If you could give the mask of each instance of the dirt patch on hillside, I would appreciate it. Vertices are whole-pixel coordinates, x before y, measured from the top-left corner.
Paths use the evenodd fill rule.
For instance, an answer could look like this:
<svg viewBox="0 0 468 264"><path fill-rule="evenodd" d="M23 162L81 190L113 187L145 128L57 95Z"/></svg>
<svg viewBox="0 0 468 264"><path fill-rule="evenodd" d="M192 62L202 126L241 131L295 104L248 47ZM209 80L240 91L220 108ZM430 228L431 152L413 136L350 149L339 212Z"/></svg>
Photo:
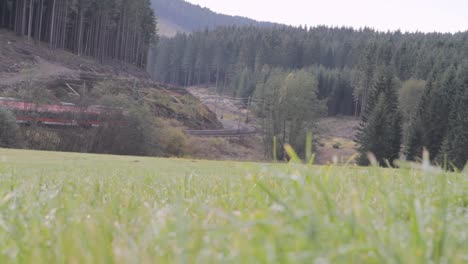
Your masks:
<svg viewBox="0 0 468 264"><path fill-rule="evenodd" d="M359 126L359 119L352 117L332 117L328 118L324 118L320 120L317 126L319 128L318 139L317 159L316 164L328 164L336 162L341 163L345 163L347 162L354 163L353 157L356 153L356 145L354 141L358 126Z"/></svg>
<svg viewBox="0 0 468 264"><path fill-rule="evenodd" d="M96 60L85 56L80 56L64 50L55 49L51 50L45 43L37 42L20 37L9 31L2 29L0 31L0 73L18 73L29 70L35 67L45 61L53 65L65 67L68 69L80 72L88 72L96 74L111 74L115 76L121 76L143 78L148 79L149 75L143 70L133 65L126 64L118 61L110 60L102 61L102 63L96 63ZM51 68L52 71L57 69Z"/></svg>
<svg viewBox="0 0 468 264"><path fill-rule="evenodd" d="M28 101L33 101L37 103L56 103L60 102L81 103L84 99L89 103L94 103L92 98L87 97L95 87L101 84L115 87L117 91L135 99L145 101L150 105L156 116L163 118L176 120L188 129L215 129L223 127L215 115L195 97L184 89L164 86L151 80L145 70L135 66L115 61L105 61L100 63L91 58L76 55L70 52L56 49L52 50L42 43L19 37L11 32L4 30L0 30L0 97L13 97Z"/></svg>
<svg viewBox="0 0 468 264"><path fill-rule="evenodd" d="M354 138L359 124L359 119L352 117L331 117L320 119L317 125L317 133L315 137L317 149L317 153L316 164L328 164L336 162L343 163L347 162L354 163L350 158L356 154ZM256 128L258 132L261 130L254 115L246 106L245 102L240 101L226 96L220 96L215 93L213 88L197 87L192 87L187 90L203 102L211 111L216 113L218 118L226 129L241 129ZM248 140L248 144L224 143L219 140L210 140L211 143L215 142L221 149L225 149L223 153L213 152L223 157L230 157L231 159L254 160L259 160L264 159L264 150L261 135L257 135ZM201 152L210 153L202 148ZM249 122L245 123L248 116ZM211 144L207 144L208 149ZM206 158L211 158L209 154Z"/></svg>
<svg viewBox="0 0 468 264"><path fill-rule="evenodd" d="M218 95L214 92L214 88L192 87L187 89L192 95L196 97L213 112L214 112L221 123L224 129L235 130L245 130L258 129L259 127L251 110L247 107L245 103L237 99ZM240 160L261 161L265 159L264 150L261 135L254 135L243 138L223 139L219 138L209 139L201 139L197 141L203 146L197 146L195 152L201 153L206 158Z"/></svg>
<svg viewBox="0 0 468 264"><path fill-rule="evenodd" d="M202 101L209 109L215 113L225 129L232 129L247 130L258 127L251 111L244 102L227 96L219 95L214 92L214 88L193 87L186 89L193 95Z"/></svg>
<svg viewBox="0 0 468 264"><path fill-rule="evenodd" d="M23 82L34 82L45 81L56 78L62 76L70 76L74 74L74 71L70 69L59 64L49 62L39 57L36 57L33 63L27 67L17 71L13 72L0 72L0 86L8 86Z"/></svg>

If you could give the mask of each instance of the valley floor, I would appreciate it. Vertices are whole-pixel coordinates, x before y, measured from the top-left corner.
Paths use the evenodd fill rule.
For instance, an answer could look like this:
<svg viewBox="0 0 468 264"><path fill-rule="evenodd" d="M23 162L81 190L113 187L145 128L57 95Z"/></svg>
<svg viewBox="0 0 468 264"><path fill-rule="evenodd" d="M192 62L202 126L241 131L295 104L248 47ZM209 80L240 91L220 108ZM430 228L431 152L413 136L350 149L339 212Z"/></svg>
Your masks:
<svg viewBox="0 0 468 264"><path fill-rule="evenodd" d="M354 141L359 123L359 118L347 116L340 116L336 117L325 117L321 118L316 125L316 130L314 135L314 139L316 143L316 164L330 164L338 161L342 163L348 162L353 164L356 153L356 146ZM255 117L252 109L247 108L244 103L238 99L225 96L219 96L214 91L215 88L195 87L191 87L187 90L194 96L204 103L211 111L215 113L225 129L235 129L246 130L255 129L261 132L261 127L258 121ZM232 154L224 157L228 159L231 158L247 160L263 160L265 156L262 137L259 133L257 136L249 137L245 140L243 140L244 144L230 144ZM246 122L247 118L249 122Z"/></svg>
<svg viewBox="0 0 468 264"><path fill-rule="evenodd" d="M0 149L0 263L447 263L466 263L468 259L467 231L468 225L467 175L409 169L395 170L349 166L306 166L290 164L265 164L78 154Z"/></svg>

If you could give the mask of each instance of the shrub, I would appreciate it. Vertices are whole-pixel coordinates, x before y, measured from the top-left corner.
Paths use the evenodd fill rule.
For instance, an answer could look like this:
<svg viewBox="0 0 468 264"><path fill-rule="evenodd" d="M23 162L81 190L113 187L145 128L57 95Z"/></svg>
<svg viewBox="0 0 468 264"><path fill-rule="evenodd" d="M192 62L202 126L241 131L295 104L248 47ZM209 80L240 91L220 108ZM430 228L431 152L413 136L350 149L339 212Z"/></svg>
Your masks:
<svg viewBox="0 0 468 264"><path fill-rule="evenodd" d="M13 114L9 111L0 107L0 147L5 147L9 148L17 146L19 142L18 141L18 127L16 123L16 120Z"/></svg>
<svg viewBox="0 0 468 264"><path fill-rule="evenodd" d="M151 139L154 129L153 119L147 109L138 107L134 107L128 111L128 116L118 112L105 114L101 118L101 126L97 131L92 149L92 152L101 153L106 153L122 155L139 155L143 156L148 155L148 147L154 146Z"/></svg>
<svg viewBox="0 0 468 264"><path fill-rule="evenodd" d="M187 137L184 132L180 128L171 126L168 122L162 122L163 125L157 133L156 137L158 138L160 148L162 148L164 155L169 156L174 156L181 157L187 154Z"/></svg>

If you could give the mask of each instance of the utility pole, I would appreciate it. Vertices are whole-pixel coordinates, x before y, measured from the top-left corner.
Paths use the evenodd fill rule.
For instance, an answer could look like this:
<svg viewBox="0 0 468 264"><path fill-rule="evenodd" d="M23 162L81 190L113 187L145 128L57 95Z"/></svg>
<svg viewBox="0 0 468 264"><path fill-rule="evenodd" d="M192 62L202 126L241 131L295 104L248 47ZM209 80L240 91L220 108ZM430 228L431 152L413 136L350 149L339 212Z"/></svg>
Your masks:
<svg viewBox="0 0 468 264"><path fill-rule="evenodd" d="M216 116L218 116L218 100L219 96L216 92L215 99L215 109L214 111Z"/></svg>
<svg viewBox="0 0 468 264"><path fill-rule="evenodd" d="M237 129L239 134L241 130L242 115L240 114L238 118L238 128Z"/></svg>
<svg viewBox="0 0 468 264"><path fill-rule="evenodd" d="M245 123L248 124L249 122L249 115L250 107L252 102L252 98L253 97L249 96L247 105L246 118Z"/></svg>

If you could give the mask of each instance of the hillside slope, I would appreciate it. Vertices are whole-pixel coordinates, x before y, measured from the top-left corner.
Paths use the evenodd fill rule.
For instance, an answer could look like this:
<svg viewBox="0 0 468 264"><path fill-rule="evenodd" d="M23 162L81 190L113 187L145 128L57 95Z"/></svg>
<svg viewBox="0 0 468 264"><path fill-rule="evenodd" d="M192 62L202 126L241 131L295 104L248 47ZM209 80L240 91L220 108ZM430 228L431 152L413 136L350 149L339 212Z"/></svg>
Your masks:
<svg viewBox="0 0 468 264"><path fill-rule="evenodd" d="M134 0L130 1L112 0L43 0L39 1L31 0L0 0L0 28L10 30L21 36L33 39L37 42L47 43L50 48L67 50L75 54L88 56L100 61L114 60L136 65L142 68L146 66L147 53L155 36L156 25L154 15L149 0Z"/></svg>
<svg viewBox="0 0 468 264"><path fill-rule="evenodd" d="M122 87L131 86L146 100L150 100L155 113L160 117L164 118L175 119L184 126L193 129L211 129L222 127L215 115L198 100L183 89L170 88L151 81L145 71L134 66L122 63L100 64L90 58L77 56L71 53L60 50L50 50L44 45L38 44L19 37L8 31L0 30L0 96L11 97L49 102L75 102L81 99L70 94L70 86L81 93L80 89L85 86L89 94L94 87L105 82L117 84Z"/></svg>
<svg viewBox="0 0 468 264"><path fill-rule="evenodd" d="M41 104L55 104L61 102L100 104L103 98L93 96L97 94L111 97L126 98L149 106L151 112L157 119L161 120L162 128L156 133L166 141L164 147L177 149L183 147L184 153L171 153L167 155L179 155L205 159L240 160L258 160L262 158L252 154L251 148L242 140L237 141L225 139L197 138L182 134L183 130L214 129L221 129L223 126L212 111L201 101L184 89L167 86L151 81L145 71L134 66L117 62L101 64L90 58L76 55L59 49L51 50L45 45L19 37L10 31L0 30L0 97L12 97ZM89 137L92 131L84 130L67 130L43 128L39 128L31 133L23 133L27 139L22 148L79 152L89 152L82 149L86 147L87 142L84 137ZM63 136L72 138L73 144L65 145L55 139ZM82 98L75 96L70 87L80 94Z"/></svg>
<svg viewBox="0 0 468 264"><path fill-rule="evenodd" d="M207 8L192 4L182 0L152 0L152 6L155 13L158 18L158 27L159 31L162 36L172 37L178 32L191 32L208 28L211 29L220 26L239 25L237 26L248 25L252 25L266 27L270 27L276 25L275 23L265 22L261 22L244 17L236 16L231 16L217 13Z"/></svg>

